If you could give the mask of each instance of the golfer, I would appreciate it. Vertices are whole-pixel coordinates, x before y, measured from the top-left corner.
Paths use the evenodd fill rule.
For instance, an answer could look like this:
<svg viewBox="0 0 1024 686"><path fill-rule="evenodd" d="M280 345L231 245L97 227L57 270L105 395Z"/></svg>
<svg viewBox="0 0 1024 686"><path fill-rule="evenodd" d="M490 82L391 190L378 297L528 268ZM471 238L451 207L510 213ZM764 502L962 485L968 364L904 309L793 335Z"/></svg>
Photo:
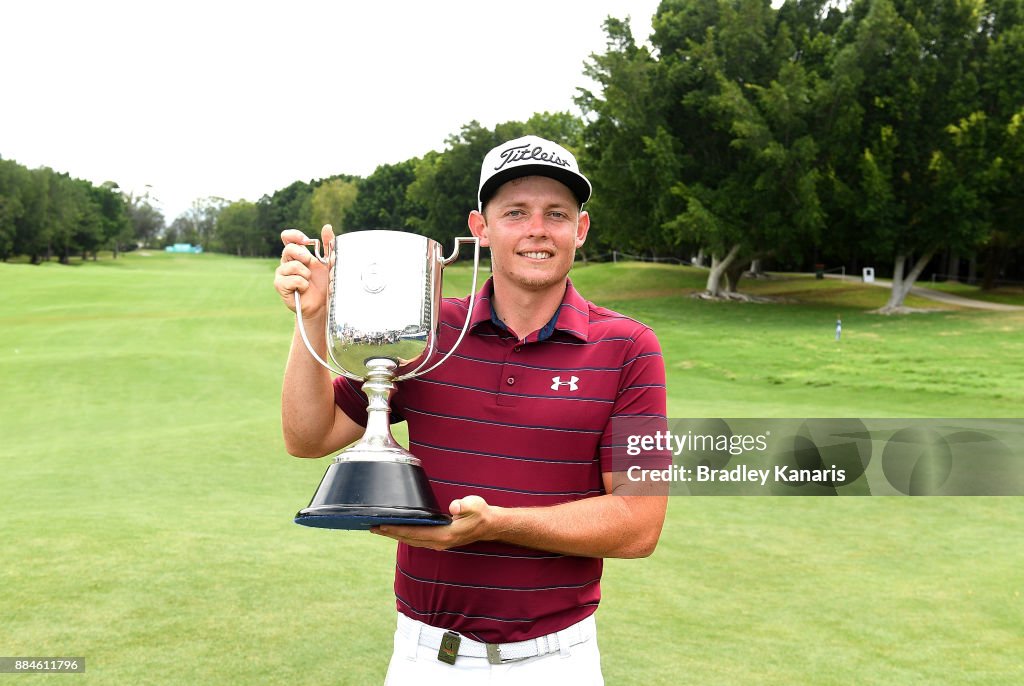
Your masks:
<svg viewBox="0 0 1024 686"><path fill-rule="evenodd" d="M650 327L584 300L568 278L576 250L586 241L591 219L583 207L592 190L571 152L551 141L528 135L495 147L482 161L477 208L468 214L469 229L491 253L492 275L479 292L473 312L467 314L468 298L443 300L439 351L450 350L468 314L470 331L452 358L429 374L402 382L391 400L392 421L407 421L411 450L420 460L439 502L449 504L451 526L381 526L373 532L398 541L395 581L397 628L386 684L550 684L560 680L578 686L603 683L594 616L601 597L602 558L644 558L656 548L665 516L666 495L623 495L612 471L612 418L666 416L665 370L658 342ZM367 403L356 382L334 378L309 355L296 331L285 373L281 411L287 451L299 457L321 457L342 448L362 435ZM328 270L309 254L300 231L283 232L284 247L274 284L288 308L294 308L294 291L302 293L308 332L325 330ZM334 240L330 227L324 227L323 242Z"/></svg>

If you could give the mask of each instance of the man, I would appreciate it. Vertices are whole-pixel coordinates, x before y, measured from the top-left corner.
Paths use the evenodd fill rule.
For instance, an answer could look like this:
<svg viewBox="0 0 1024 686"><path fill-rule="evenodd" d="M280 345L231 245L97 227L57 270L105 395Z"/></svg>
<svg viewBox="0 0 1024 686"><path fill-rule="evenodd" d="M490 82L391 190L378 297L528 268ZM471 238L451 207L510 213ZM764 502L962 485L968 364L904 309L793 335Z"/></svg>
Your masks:
<svg viewBox="0 0 1024 686"><path fill-rule="evenodd" d="M399 621L387 684L552 683L561 677L579 684L603 684L593 616L599 601L602 557L647 557L657 545L665 515L665 495L622 495L612 477L612 417L665 418L665 372L658 342L649 327L583 300L567 278L576 250L586 241L591 219L583 207L592 190L571 152L548 140L528 136L497 146L483 159L477 209L469 213L469 229L491 253L492 277L479 292L467 337L449 361L424 377L402 382L392 400L392 421L408 421L411 451L419 457L440 503L450 503L451 526L380 526L374 532L399 541L395 585ZM296 332L285 375L282 414L286 448L296 456L317 457L336 451L362 435L366 401L355 384L341 378L335 380L309 355ZM284 231L282 260L274 284L290 308L295 289L302 293L308 331L324 330L327 271L309 255L299 231ZM467 314L467 299L444 301L439 350L449 350ZM329 227L325 227L323 242L333 240Z"/></svg>

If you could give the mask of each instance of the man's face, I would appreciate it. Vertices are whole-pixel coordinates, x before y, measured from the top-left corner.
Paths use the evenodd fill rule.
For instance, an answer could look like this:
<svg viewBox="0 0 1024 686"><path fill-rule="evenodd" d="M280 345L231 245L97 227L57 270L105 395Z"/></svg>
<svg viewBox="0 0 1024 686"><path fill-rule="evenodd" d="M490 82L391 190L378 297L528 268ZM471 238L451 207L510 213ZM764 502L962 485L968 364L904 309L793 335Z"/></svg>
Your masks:
<svg viewBox="0 0 1024 686"><path fill-rule="evenodd" d="M529 176L509 181L501 186L487 204L483 214L475 211L470 214L469 225L474 235L480 238L482 247L490 247L495 280L528 291L538 291L562 285L573 263L576 249L583 245L589 228L589 214L581 212L575 197L568 187L553 179L541 176Z"/></svg>

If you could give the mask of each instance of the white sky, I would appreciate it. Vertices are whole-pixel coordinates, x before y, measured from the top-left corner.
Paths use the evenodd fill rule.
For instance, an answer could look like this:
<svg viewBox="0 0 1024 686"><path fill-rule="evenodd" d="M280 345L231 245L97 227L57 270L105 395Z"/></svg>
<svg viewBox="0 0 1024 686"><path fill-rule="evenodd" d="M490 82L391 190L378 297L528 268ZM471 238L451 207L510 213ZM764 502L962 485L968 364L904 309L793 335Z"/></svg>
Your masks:
<svg viewBox="0 0 1024 686"><path fill-rule="evenodd" d="M658 0L380 0L344 1L289 0L237 2L226 1L0 0L0 156L31 168L46 166L98 184L110 179L138 194L149 184L169 223L199 197L255 200L293 182L343 173L369 175L379 164L394 163L444 148L444 139L474 118L489 129L503 121L524 120L537 111L578 111L572 101L577 87L589 85L582 75L583 61L606 48L601 25L606 16L630 17L637 41L645 41Z"/></svg>

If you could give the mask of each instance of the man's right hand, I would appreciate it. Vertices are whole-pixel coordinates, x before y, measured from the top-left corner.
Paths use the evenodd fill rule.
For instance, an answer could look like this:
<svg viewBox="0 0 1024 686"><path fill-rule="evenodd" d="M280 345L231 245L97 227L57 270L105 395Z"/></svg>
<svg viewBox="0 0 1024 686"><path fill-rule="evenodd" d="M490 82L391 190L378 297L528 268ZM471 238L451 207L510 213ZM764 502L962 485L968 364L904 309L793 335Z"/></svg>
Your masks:
<svg viewBox="0 0 1024 686"><path fill-rule="evenodd" d="M306 350L296 327L285 373L282 391L282 427L285 446L290 454L300 457L320 457L350 444L362 434L363 428L347 416L335 402L331 375ZM275 272L274 285L288 309L295 309L294 294L299 292L307 332L312 336L311 345L318 349L321 357L326 356L325 330L326 302L329 284L329 266L320 262L306 247L307 238L301 231L290 229L282 232L281 236L284 246L280 263ZM333 246L334 234L331 225L324 225L321 234L322 246ZM328 258L328 264L333 264L335 258L333 251Z"/></svg>
<svg viewBox="0 0 1024 686"><path fill-rule="evenodd" d="M297 290L302 297L303 317L311 319L323 316L326 306L329 278L329 267L320 262L306 247L307 236L297 229L287 229L280 234L284 245L280 264L275 271L274 285L285 304L290 310L295 311L294 294ZM333 228L329 223L322 228L321 243L325 251L333 244L334 236ZM329 262L335 258L332 253Z"/></svg>

